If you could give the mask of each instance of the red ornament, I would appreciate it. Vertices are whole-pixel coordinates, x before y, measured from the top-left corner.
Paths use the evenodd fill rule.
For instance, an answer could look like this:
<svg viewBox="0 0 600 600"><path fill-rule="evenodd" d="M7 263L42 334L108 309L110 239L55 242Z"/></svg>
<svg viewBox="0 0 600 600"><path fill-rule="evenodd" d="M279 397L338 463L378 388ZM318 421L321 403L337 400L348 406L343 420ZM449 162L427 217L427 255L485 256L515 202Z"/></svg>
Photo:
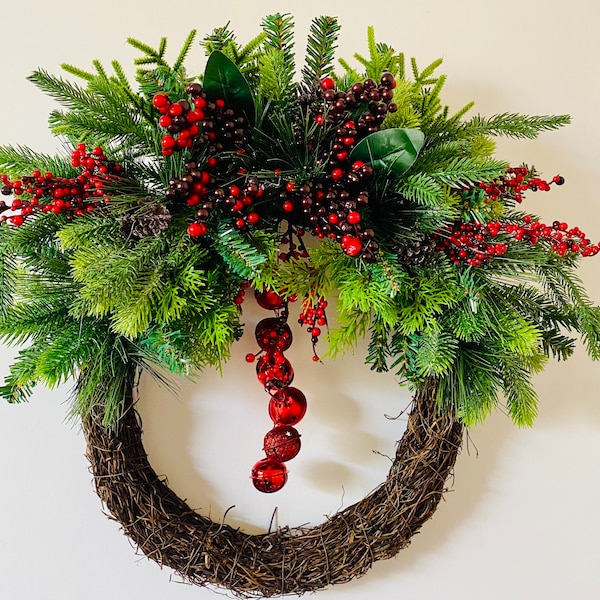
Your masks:
<svg viewBox="0 0 600 600"><path fill-rule="evenodd" d="M263 448L268 458L274 458L282 462L285 462L295 457L299 452L301 447L300 434L296 429L290 426L283 425L276 426L265 435Z"/></svg>
<svg viewBox="0 0 600 600"><path fill-rule="evenodd" d="M280 353L274 354L269 353L261 357L257 362L256 370L258 380L269 390L275 388L284 388L292 382L294 377L294 372L290 362Z"/></svg>
<svg viewBox="0 0 600 600"><path fill-rule="evenodd" d="M260 348L268 352L272 352L276 351L283 352L291 347L292 339L292 333L290 328L285 321L279 318L272 317L261 320L256 326L255 331L256 340Z"/></svg>
<svg viewBox="0 0 600 600"><path fill-rule="evenodd" d="M307 407L307 403L305 395L298 389L293 387L284 387L273 394L270 400L268 409L271 420L277 425L292 425L298 423L304 417Z"/></svg>
<svg viewBox="0 0 600 600"><path fill-rule="evenodd" d="M285 299L272 290L265 290L261 291L255 290L255 298L258 304L263 308L267 310L278 310L282 308L285 304Z"/></svg>
<svg viewBox="0 0 600 600"><path fill-rule="evenodd" d="M287 481L288 474L286 466L281 462L273 458L266 458L257 462L252 468L251 473L251 477L254 487L258 490L265 493L270 493L278 491L284 486Z"/></svg>

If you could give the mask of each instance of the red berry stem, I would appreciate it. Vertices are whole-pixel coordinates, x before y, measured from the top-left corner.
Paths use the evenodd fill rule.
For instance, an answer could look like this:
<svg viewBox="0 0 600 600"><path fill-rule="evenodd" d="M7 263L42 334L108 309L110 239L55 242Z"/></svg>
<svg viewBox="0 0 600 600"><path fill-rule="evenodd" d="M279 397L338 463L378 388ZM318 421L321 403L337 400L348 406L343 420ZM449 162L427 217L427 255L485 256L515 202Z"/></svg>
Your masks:
<svg viewBox="0 0 600 600"><path fill-rule="evenodd" d="M9 207L4 201L0 207L0 213L11 209L13 216L1 215L0 220L20 227L29 216L38 213L68 214L70 216L80 216L110 201L105 189L110 183L121 181L123 170L122 166L107 158L99 145L88 152L85 144L79 144L72 152L72 166L81 170L81 174L76 177L67 178L55 176L52 172L43 173L39 170L34 170L31 174L12 181L6 174L0 175L1 186L0 191L1 195L14 197Z"/></svg>

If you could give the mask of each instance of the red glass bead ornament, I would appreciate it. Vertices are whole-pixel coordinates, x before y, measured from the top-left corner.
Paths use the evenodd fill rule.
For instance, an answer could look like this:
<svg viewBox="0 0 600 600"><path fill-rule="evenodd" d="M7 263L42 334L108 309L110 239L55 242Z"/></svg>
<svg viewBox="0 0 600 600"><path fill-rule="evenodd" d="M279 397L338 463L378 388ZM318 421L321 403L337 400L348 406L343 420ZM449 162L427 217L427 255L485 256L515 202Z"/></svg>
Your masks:
<svg viewBox="0 0 600 600"><path fill-rule="evenodd" d="M307 403L305 395L298 389L293 387L284 387L273 394L269 402L268 412L271 419L276 425L292 425L297 423L304 417L307 407Z"/></svg>
<svg viewBox="0 0 600 600"><path fill-rule="evenodd" d="M278 491L284 486L287 481L288 474L286 466L281 462L274 458L266 458L257 462L252 468L251 473L251 477L254 487L258 490L265 493L270 493Z"/></svg>
<svg viewBox="0 0 600 600"><path fill-rule="evenodd" d="M282 352L288 349L292 343L292 333L290 327L282 318L271 317L262 320L256 325L255 332L256 341L261 348L268 352L272 352L277 351Z"/></svg>
<svg viewBox="0 0 600 600"><path fill-rule="evenodd" d="M271 290L266 289L262 291L255 290L255 298L257 303L263 308L267 310L278 310L284 307L286 302L284 298L280 296L275 292Z"/></svg>
<svg viewBox="0 0 600 600"><path fill-rule="evenodd" d="M274 458L282 462L285 462L292 459L299 453L301 446L300 434L295 428L285 425L276 426L265 435L263 449L268 458Z"/></svg>
<svg viewBox="0 0 600 600"><path fill-rule="evenodd" d="M291 363L280 353L269 353L259 358L257 362L256 369L258 380L264 385L266 389L280 388L284 388L292 382L294 376L294 372Z"/></svg>

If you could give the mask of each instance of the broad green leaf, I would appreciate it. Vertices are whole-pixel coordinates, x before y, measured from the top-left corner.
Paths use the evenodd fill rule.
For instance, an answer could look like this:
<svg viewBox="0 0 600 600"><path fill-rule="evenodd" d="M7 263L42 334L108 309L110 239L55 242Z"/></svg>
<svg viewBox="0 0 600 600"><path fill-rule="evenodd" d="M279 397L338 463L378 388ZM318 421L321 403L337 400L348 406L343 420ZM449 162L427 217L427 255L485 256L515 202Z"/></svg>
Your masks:
<svg viewBox="0 0 600 600"><path fill-rule="evenodd" d="M350 154L351 160L361 160L372 165L376 169L392 173L397 176L401 175L408 170L415 161L424 143L425 136L419 129L395 128L390 128L373 133L360 141Z"/></svg>
<svg viewBox="0 0 600 600"><path fill-rule="evenodd" d="M251 89L238 67L226 55L219 51L215 51L210 54L205 70L203 86L209 100L223 99L231 109L241 109L246 115L250 122L254 121L255 113L253 97Z"/></svg>

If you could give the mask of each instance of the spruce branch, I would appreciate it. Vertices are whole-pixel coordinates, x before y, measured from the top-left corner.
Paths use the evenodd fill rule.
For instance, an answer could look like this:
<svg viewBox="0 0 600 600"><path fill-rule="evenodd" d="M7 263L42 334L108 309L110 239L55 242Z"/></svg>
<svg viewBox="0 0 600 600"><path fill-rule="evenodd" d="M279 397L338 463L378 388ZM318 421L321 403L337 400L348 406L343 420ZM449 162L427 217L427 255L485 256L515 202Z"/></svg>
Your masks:
<svg viewBox="0 0 600 600"><path fill-rule="evenodd" d="M339 32L341 27L338 22L336 17L321 16L316 18L312 21L307 43L305 58L305 64L302 70L302 76L305 83L310 84L316 80L319 81L327 74L334 57Z"/></svg>
<svg viewBox="0 0 600 600"><path fill-rule="evenodd" d="M528 116L511 113L503 113L487 118L478 115L466 122L457 130L457 134L470 136L479 135L508 136L506 137L534 139L542 132L555 130L570 123L571 119L569 115L539 116Z"/></svg>

